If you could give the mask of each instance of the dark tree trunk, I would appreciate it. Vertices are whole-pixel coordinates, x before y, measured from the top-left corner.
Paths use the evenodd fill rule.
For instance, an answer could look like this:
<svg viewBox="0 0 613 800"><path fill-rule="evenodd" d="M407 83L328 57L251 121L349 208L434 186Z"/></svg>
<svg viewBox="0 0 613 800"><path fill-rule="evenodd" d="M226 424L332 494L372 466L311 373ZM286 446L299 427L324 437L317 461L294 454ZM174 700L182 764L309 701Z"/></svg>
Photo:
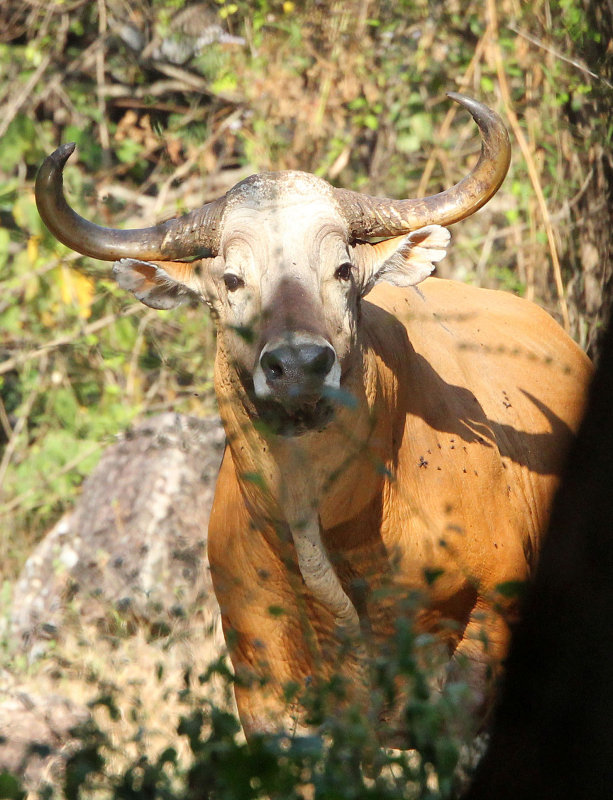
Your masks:
<svg viewBox="0 0 613 800"><path fill-rule="evenodd" d="M585 78L590 85L589 100L580 104L580 111L574 109L572 92L565 106L569 124L576 142L575 156L586 179L578 200L570 209L570 220L575 232L574 239L576 254L581 265L581 280L570 281L569 290L571 305L577 307L587 326L585 338L589 355L597 361L602 344L606 321L610 316L613 300L613 137L610 127L613 99L613 0L583 0L586 21L589 29L575 45L579 50L580 59L596 77ZM558 12L563 15L569 13L561 8Z"/></svg>
<svg viewBox="0 0 613 800"><path fill-rule="evenodd" d="M613 325L608 326L587 412L574 446L554 506L549 533L521 623L514 638L508 662L507 678L495 719L490 744L465 800L533 800L596 798L613 798L613 355Z"/></svg>

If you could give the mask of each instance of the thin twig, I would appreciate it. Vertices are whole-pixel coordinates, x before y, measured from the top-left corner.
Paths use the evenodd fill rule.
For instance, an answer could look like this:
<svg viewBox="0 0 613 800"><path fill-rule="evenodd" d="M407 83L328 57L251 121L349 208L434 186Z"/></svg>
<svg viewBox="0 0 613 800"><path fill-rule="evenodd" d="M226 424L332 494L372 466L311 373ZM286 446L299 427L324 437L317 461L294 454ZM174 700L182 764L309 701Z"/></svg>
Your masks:
<svg viewBox="0 0 613 800"><path fill-rule="evenodd" d="M136 375L138 370L138 360L142 347L147 326L158 316L154 310L148 309L139 322L136 338L131 353L126 383L125 396L128 403L134 402L134 394L137 381Z"/></svg>
<svg viewBox="0 0 613 800"><path fill-rule="evenodd" d="M60 347L71 344L80 339L111 325L116 322L118 318L116 314L110 314L83 327L73 333L60 336L36 349L25 353L21 353L6 360L0 363L0 375L10 371L33 359L37 359ZM142 310L141 304L135 304L123 312L121 316L130 316L135 313Z"/></svg>
<svg viewBox="0 0 613 800"><path fill-rule="evenodd" d="M242 102L242 98L238 95L224 92L217 92L213 91L205 79L187 70L173 64L170 64L159 61L152 61L151 65L160 72L166 76L183 82L184 86L184 90L194 90L211 97L219 99L234 104Z"/></svg>
<svg viewBox="0 0 613 800"><path fill-rule="evenodd" d="M460 87L469 82L476 66L480 60L485 47L486 37L484 36L478 42L470 62L459 83ZM420 180L417 191L417 197L421 197L425 196L432 172L437 159L436 149L429 157ZM440 142L447 137L453 120L459 107L454 102L447 112L439 130L437 138Z"/></svg>
<svg viewBox="0 0 613 800"><path fill-rule="evenodd" d="M554 231L534 159L513 108L510 92L504 68L504 64L498 38L498 24L495 0L487 0L489 22L488 29L493 50L496 69L505 112L524 157L530 178L543 219L553 266L553 271L563 323L566 331L570 333L570 321L555 238Z"/></svg>
<svg viewBox="0 0 613 800"><path fill-rule="evenodd" d="M40 101L46 100L51 96L56 94L60 96L64 102L68 105L76 116L84 119L83 115L75 109L73 104L68 94L63 88L66 82L68 77L80 71L86 72L93 60L95 60L99 44L96 40L79 54L60 71L55 72L49 79L41 90Z"/></svg>
<svg viewBox="0 0 613 800"><path fill-rule="evenodd" d="M3 457L0 463L0 492L4 481L5 475L14 453L20 436L26 424L29 414L36 399L43 388L39 380L29 394L21 409L17 420L3 454Z"/></svg>
<svg viewBox="0 0 613 800"><path fill-rule="evenodd" d="M191 170L202 153L213 146L224 134L232 124L240 119L242 113L242 109L235 109L232 113L228 115L211 136L197 148L193 155L187 159L169 175L158 189L157 199L153 206L154 214L159 214L167 200L168 195L172 185L182 180Z"/></svg>
<svg viewBox="0 0 613 800"><path fill-rule="evenodd" d="M105 86L105 42L107 27L107 17L105 0L98 0L98 22L99 46L96 52L96 66L97 104L99 116L99 128L100 142L107 159L109 158L110 146L110 136L107 122Z"/></svg>
<svg viewBox="0 0 613 800"><path fill-rule="evenodd" d="M1 396L0 397L0 422L3 431L7 439L10 440L13 432L9 419L7 414L5 405Z"/></svg>
<svg viewBox="0 0 613 800"><path fill-rule="evenodd" d="M34 87L40 82L42 76L49 66L51 61L51 55L47 53L21 90L13 98L2 110L2 118L0 121L0 138L2 138L16 115L22 106L27 100Z"/></svg>
<svg viewBox="0 0 613 800"><path fill-rule="evenodd" d="M573 208L581 199L585 193L591 181L594 176L594 166L592 165L583 183L575 195L566 204L569 208Z"/></svg>
<svg viewBox="0 0 613 800"><path fill-rule="evenodd" d="M98 442L86 451L77 455L49 477L55 479L71 471L82 462L106 446L106 442ZM36 491L36 487L33 486L0 506L0 516L9 513L19 506L30 496Z"/></svg>
<svg viewBox="0 0 613 800"><path fill-rule="evenodd" d="M559 59L573 66L593 78L602 82L609 88L613 88L613 84L600 75L589 69L585 64L578 60L564 55L554 48L533 36L520 29L512 23L509 23L507 27L516 34L538 47L544 50Z"/></svg>
<svg viewBox="0 0 613 800"><path fill-rule="evenodd" d="M124 84L106 85L105 90L106 96L112 100L112 105L118 108L139 109L185 115L190 114L192 118L204 119L209 111L202 107L193 110L190 106L167 102L152 102L143 98L170 94L184 85L180 81L168 81L161 81L141 88L129 86Z"/></svg>

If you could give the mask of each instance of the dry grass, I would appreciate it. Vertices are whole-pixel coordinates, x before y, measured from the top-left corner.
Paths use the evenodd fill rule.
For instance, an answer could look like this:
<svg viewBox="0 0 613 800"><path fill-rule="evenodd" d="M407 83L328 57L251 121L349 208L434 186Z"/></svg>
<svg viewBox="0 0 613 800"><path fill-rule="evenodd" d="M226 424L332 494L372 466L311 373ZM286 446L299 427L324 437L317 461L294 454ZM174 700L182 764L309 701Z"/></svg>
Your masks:
<svg viewBox="0 0 613 800"><path fill-rule="evenodd" d="M212 630L196 625L178 628L165 637L153 641L141 628L128 636L101 636L99 630L67 625L63 628L61 641L50 645L48 651L27 665L24 655L14 655L8 665L14 673L5 673L0 688L0 704L15 698L61 697L88 713L109 742L104 749L106 777L120 775L144 754L153 762L165 749L172 747L178 752L178 761L188 767L191 753L186 741L176 733L181 718L213 701L217 707L234 711L234 699L229 695L230 684L214 676L203 686L199 680L210 665L221 657L224 651L219 624ZM58 762L51 759L39 775L40 780L58 781Z"/></svg>

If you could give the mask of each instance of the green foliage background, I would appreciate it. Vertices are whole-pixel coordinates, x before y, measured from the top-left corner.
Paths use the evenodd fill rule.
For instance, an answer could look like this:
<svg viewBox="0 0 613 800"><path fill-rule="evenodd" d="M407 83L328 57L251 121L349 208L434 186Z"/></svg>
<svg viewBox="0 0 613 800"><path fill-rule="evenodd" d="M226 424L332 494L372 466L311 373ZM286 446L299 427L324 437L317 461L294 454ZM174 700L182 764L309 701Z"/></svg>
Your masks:
<svg viewBox="0 0 613 800"><path fill-rule="evenodd" d="M138 416L169 409L204 415L214 409L211 381L215 331L202 309L189 307L168 313L149 310L117 291L108 265L73 254L49 235L34 208L33 183L40 161L61 142L77 141L65 177L68 196L83 215L103 225L141 227L200 206L254 171L292 168L313 172L340 186L393 197L434 193L459 180L469 168L479 147L475 124L444 95L457 90L483 100L501 113L510 128L514 154L510 173L500 192L481 212L455 227L451 255L439 266L438 274L523 294L543 304L592 355L597 355L601 324L612 302L611 204L613 200L612 122L613 56L611 6L594 0L487 0L356 0L349 2L246 0L187 3L182 0L3 0L0 19L0 583L13 581L34 543L71 504L106 443ZM188 741L202 775L217 774L220 784L208 788L213 796L295 796L290 777L315 769L319 797L409 796L432 797L423 760L416 768L398 756L395 781L385 784L358 780L354 755L366 733L355 725L333 731L332 759L321 764L320 741L304 742L294 751L274 739L249 754L235 747L235 720L214 709L207 711L211 731L202 731L202 699L185 694L186 711L179 734ZM182 773L176 752L167 750L155 761L142 755L116 784L115 797L176 796L176 781L183 781L185 797L198 796L200 773ZM437 731L446 709L433 708L417 692L415 713L424 725L423 755L436 769L442 794L447 795L457 752ZM100 766L101 732L94 730L74 765L72 797ZM19 796L18 788L0 780L0 796ZM241 784L233 767L238 758L243 766Z"/></svg>

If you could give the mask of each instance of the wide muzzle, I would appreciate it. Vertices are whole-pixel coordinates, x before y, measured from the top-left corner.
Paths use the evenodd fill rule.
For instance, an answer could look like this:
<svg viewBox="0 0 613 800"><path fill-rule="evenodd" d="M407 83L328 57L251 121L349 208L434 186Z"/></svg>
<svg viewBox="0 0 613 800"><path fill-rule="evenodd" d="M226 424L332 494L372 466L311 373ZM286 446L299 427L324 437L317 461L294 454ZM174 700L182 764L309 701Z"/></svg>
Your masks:
<svg viewBox="0 0 613 800"><path fill-rule="evenodd" d="M254 386L256 394L259 399L276 401L289 410L296 409L317 403L325 393L326 388L338 390L340 383L340 368L334 349L323 337L298 333L269 342L262 350L254 376Z"/></svg>

